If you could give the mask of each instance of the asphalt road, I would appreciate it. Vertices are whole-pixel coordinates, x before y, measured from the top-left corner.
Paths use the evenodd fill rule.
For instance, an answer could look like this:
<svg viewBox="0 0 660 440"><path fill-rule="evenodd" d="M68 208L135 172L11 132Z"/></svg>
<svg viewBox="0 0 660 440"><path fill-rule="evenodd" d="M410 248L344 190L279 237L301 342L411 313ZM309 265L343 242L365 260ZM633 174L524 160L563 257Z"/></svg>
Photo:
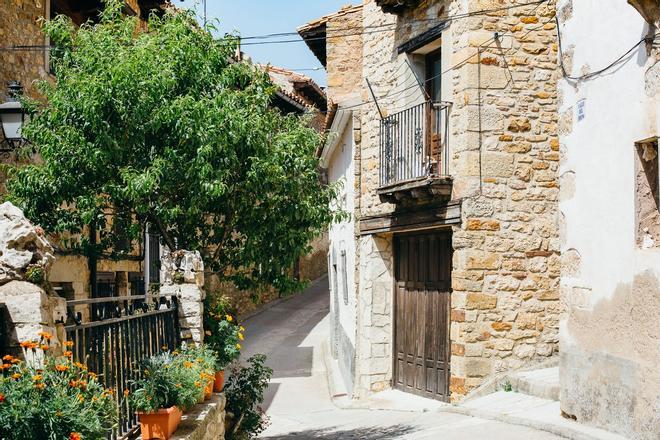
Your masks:
<svg viewBox="0 0 660 440"><path fill-rule="evenodd" d="M463 439L514 440L518 439L553 440L561 438L548 433L524 427L447 412L437 411L378 409L343 409L336 406L330 397L326 370L321 348L322 342L328 338L329 326L329 295L326 281L312 286L302 294L280 303L245 321L246 333L243 355L244 359L257 352L268 355L267 364L275 371L263 405L272 422L261 438L270 440L345 439L376 440L403 439L431 439L454 440Z"/></svg>

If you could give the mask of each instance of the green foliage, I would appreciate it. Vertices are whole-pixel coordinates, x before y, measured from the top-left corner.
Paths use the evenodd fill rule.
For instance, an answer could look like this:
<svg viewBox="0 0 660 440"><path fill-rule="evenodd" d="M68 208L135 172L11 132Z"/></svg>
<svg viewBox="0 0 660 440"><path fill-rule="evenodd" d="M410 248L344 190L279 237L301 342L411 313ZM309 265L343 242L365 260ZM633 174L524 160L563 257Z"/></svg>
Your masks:
<svg viewBox="0 0 660 440"><path fill-rule="evenodd" d="M243 339L244 329L230 314L226 314L226 307L221 303L216 303L215 308L207 301L205 308L204 329L205 327L205 341L208 347L213 350L216 360L216 370L223 370L234 361L239 358L241 349L241 342Z"/></svg>
<svg viewBox="0 0 660 440"><path fill-rule="evenodd" d="M172 282L176 284L183 284L185 281L185 277L182 271L177 271L172 274Z"/></svg>
<svg viewBox="0 0 660 440"><path fill-rule="evenodd" d="M231 423L226 432L227 440L245 440L257 438L259 434L265 430L268 424L268 418L259 406L263 401L265 392L273 372L269 367L265 366L266 355L256 355L248 359L248 367L238 366L233 369L224 390L227 399L226 410L231 416Z"/></svg>
<svg viewBox="0 0 660 440"><path fill-rule="evenodd" d="M85 24L78 29L63 15L44 24L44 29L58 49L52 52L56 81L39 85L46 100L26 102L33 115L23 132L44 160L11 171L7 197L48 232L58 234L61 246L92 257L102 254L118 258L123 254L117 245L128 234L134 241L140 238L145 222L154 226L171 249L200 250L207 266L244 289L270 284L281 291L289 291L298 287L289 270L300 255L309 251L309 243L337 216L328 209L337 189L320 184L316 151L321 136L302 118L283 115L269 106L275 89L263 70L243 62L231 62L237 39L231 36L217 40L194 24L192 13L179 11L151 18L146 31L139 28L137 17L121 17L121 0L109 0L98 25ZM108 220L114 217L130 223L114 229ZM96 241L87 239L90 226L100 234Z"/></svg>
<svg viewBox="0 0 660 440"><path fill-rule="evenodd" d="M87 371L83 365L71 362L69 357L47 358L45 366L38 370L6 355L3 360L5 366L0 374L0 439L25 440L62 440L76 437L75 432L84 440L104 440L117 422L116 406L113 391L104 389L95 376Z"/></svg>
<svg viewBox="0 0 660 440"><path fill-rule="evenodd" d="M27 269L25 275L26 280L33 284L40 285L45 281L44 271L42 267L38 265L30 265Z"/></svg>
<svg viewBox="0 0 660 440"><path fill-rule="evenodd" d="M142 377L131 384L136 388L129 396L133 409L140 412L153 412L157 410L176 406L183 410L187 410L196 404L204 392L204 387L208 384L200 378L200 369L195 367L195 363L178 352L165 352L144 360L141 370Z"/></svg>

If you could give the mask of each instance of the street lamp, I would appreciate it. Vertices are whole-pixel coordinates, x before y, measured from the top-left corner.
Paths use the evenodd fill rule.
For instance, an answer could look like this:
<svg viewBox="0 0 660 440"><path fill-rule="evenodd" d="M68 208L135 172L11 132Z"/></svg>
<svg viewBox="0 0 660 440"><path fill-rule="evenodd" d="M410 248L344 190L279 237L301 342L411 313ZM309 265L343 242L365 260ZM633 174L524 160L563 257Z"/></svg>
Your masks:
<svg viewBox="0 0 660 440"><path fill-rule="evenodd" d="M8 84L8 101L0 105L0 121L2 126L2 130L4 138L0 144L0 152L6 154L17 149L27 142L22 136L22 127L28 118L24 110L22 104L17 100L22 93L23 88L19 81L10 81Z"/></svg>

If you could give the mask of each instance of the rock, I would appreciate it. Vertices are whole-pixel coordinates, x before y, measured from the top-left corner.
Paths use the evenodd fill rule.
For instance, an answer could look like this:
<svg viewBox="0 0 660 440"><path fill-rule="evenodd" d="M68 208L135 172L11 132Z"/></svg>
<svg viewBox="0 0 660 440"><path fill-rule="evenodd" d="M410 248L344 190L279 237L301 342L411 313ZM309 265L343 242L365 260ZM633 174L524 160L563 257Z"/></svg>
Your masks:
<svg viewBox="0 0 660 440"><path fill-rule="evenodd" d="M14 280L25 280L27 270L30 266L43 268L43 277L47 280L47 274L54 260L54 250L45 237L42 229L34 225L26 218L21 210L9 202L5 202L0 207L0 286Z"/></svg>
<svg viewBox="0 0 660 440"><path fill-rule="evenodd" d="M179 272L183 274L183 283L196 284L201 288L204 286L204 266L202 258L198 251L191 251L180 250L172 252L164 252L161 258L161 265L160 276L161 284L166 285L176 284L172 277L174 273Z"/></svg>

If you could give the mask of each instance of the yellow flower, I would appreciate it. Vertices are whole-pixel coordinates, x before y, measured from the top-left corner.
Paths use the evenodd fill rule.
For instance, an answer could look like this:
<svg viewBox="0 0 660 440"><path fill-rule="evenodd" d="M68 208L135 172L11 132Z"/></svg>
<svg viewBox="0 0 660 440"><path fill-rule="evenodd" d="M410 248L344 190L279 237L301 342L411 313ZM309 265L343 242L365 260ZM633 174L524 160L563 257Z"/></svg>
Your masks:
<svg viewBox="0 0 660 440"><path fill-rule="evenodd" d="M239 330L242 332L246 331L244 330L246 329L242 326L239 326Z"/></svg>
<svg viewBox="0 0 660 440"><path fill-rule="evenodd" d="M21 374L17 373L16 373L11 376L11 377L16 380L20 379L22 376Z"/></svg>
<svg viewBox="0 0 660 440"><path fill-rule="evenodd" d="M239 340L243 341L244 339L244 335L242 333L238 333L238 336Z"/></svg>
<svg viewBox="0 0 660 440"><path fill-rule="evenodd" d="M233 321L233 317L230 315L226 315L225 317L228 322L232 322Z"/></svg>
<svg viewBox="0 0 660 440"><path fill-rule="evenodd" d="M241 349L241 345L237 343L236 346L236 348L240 350Z"/></svg>
<svg viewBox="0 0 660 440"><path fill-rule="evenodd" d="M34 382L42 380L42 375L36 375L32 378Z"/></svg>

